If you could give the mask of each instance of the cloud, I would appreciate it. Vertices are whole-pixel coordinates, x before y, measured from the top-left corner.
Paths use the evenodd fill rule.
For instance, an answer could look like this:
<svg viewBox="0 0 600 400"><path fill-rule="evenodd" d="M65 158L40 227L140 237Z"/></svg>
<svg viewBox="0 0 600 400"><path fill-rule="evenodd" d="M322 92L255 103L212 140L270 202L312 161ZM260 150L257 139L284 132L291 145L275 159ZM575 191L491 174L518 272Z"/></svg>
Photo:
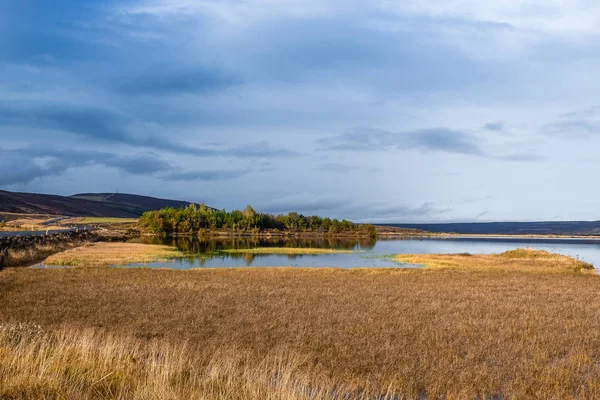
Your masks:
<svg viewBox="0 0 600 400"><path fill-rule="evenodd" d="M173 168L170 164L151 153L145 153L129 155L121 155L107 152L80 150L73 149L67 150L46 149L38 147L31 147L9 150L0 149L3 159L20 166L12 170L20 170L23 164L24 173L13 173L10 179L3 180L4 184L25 183L41 177L59 175L69 170L89 166L102 166L117 169L133 175L152 175L158 172L167 171ZM27 160L19 165L13 160Z"/></svg>
<svg viewBox="0 0 600 400"><path fill-rule="evenodd" d="M130 146L143 147L180 154L204 157L272 158L277 157L290 157L296 154L290 150L273 148L265 141L244 144L228 147L198 147L181 144L159 136L136 132L134 119L108 109L94 108L69 104L52 105L38 102L24 102L9 104L0 102L0 126L14 126L48 130L54 130L79 135L96 140L116 142Z"/></svg>
<svg viewBox="0 0 600 400"><path fill-rule="evenodd" d="M93 166L102 166L116 169L129 174L143 176L154 176L160 179L170 181L217 181L235 179L252 171L248 170L184 170L169 163L152 153L143 153L123 155L106 152L79 150L74 149L66 150L45 149L38 147L25 148L9 150L0 149L1 160L0 167L4 171L0 180L0 185L9 185L19 183L27 183L39 178L60 175L68 170ZM14 168L16 164L20 168Z"/></svg>
<svg viewBox="0 0 600 400"><path fill-rule="evenodd" d="M600 135L600 107L595 106L584 109L572 111L567 113L562 113L557 116L555 121L545 124L542 128L542 133L546 135L572 139L587 138Z"/></svg>
<svg viewBox="0 0 600 400"><path fill-rule="evenodd" d="M173 171L167 174L161 175L161 179L171 181L218 181L235 179L247 174L251 171L247 170L205 170L203 171Z"/></svg>
<svg viewBox="0 0 600 400"><path fill-rule="evenodd" d="M475 138L465 132L453 130L448 128L433 128L397 133L383 130L371 129L355 129L349 132L335 137L325 138L320 141L325 150L377 151L402 150L400 151L413 150L445 152L459 154L483 156L483 152L476 142Z"/></svg>
<svg viewBox="0 0 600 400"><path fill-rule="evenodd" d="M114 37L114 33L108 26L109 7L117 3L117 0L108 0L104 1L92 0L84 2L73 0L57 0L50 2L33 3L26 1L18 2L4 1L2 5L2 23L0 27L0 59L22 62L41 64L66 64L76 61L99 61L115 52L115 48L110 39Z"/></svg>
<svg viewBox="0 0 600 400"><path fill-rule="evenodd" d="M525 162L532 161L542 161L546 157L528 153L514 153L503 155L497 155L489 154L483 150L475 136L465 132L448 128L434 128L396 133L384 130L370 129L355 129L339 136L323 138L319 141L323 147L322 150L333 151L409 151L414 150L426 152L442 152L454 154L470 155L505 161Z"/></svg>
<svg viewBox="0 0 600 400"><path fill-rule="evenodd" d="M27 189L70 193L107 183L119 171L120 187L128 186L142 193L161 196L177 192L181 198L197 196L192 180L203 182L215 200L228 207L288 198L275 207L300 206L326 208L318 212L356 219L379 218L383 221L428 211L423 202L438 204L461 196L465 188L435 174L459 171L473 197L486 193L509 193L519 184L523 200L514 204L499 195L485 205L490 218L530 218L552 214L567 201L583 215L596 215L585 200L548 192L547 177L559 177L567 184L580 187L593 179L591 169L581 172L577 160L593 157L594 147L555 138L595 138L600 130L597 109L584 107L596 101L599 84L591 78L600 65L595 15L600 6L587 4L501 2L390 1L296 0L277 2L269 0L96 0L0 1L0 146L28 151L1 154L21 167L16 171L3 168L0 181L35 181ZM429 213L419 217L428 220L447 216L433 204ZM457 207L451 212L467 219L479 211ZM319 196L304 196L294 203L299 188ZM568 107L582 107L581 111L553 116ZM545 161L543 165L513 166L511 163ZM31 145L47 150L32 154ZM395 173L411 166L411 174ZM65 149L63 154L47 152L52 149ZM547 137L539 144L540 128ZM358 126L388 129L351 129ZM73 179L53 179L61 174Z"/></svg>
<svg viewBox="0 0 600 400"><path fill-rule="evenodd" d="M29 158L15 154L6 153L0 150L0 171L3 171L0 175L0 186L5 186L20 183L25 183L30 182L36 179L56 174L54 170L45 170L35 163Z"/></svg>
<svg viewBox="0 0 600 400"><path fill-rule="evenodd" d="M476 220L480 219L485 216L490 214L490 211L488 210L481 212L480 213L476 215L474 219Z"/></svg>
<svg viewBox="0 0 600 400"><path fill-rule="evenodd" d="M503 161L525 162L529 162L542 161L546 160L546 157L539 155L528 153L514 153L512 154L493 156L492 158Z"/></svg>
<svg viewBox="0 0 600 400"><path fill-rule="evenodd" d="M327 197L313 196L299 194L295 196L287 196L272 200L260 205L260 209L266 212L275 214L293 212L291 211L307 214L316 214L320 213L329 215L332 211L341 212L348 203L347 199L343 199Z"/></svg>
<svg viewBox="0 0 600 400"><path fill-rule="evenodd" d="M440 214L445 213L452 210L445 208L438 208L432 202L427 202L415 207L406 205L384 206L376 206L370 209L369 215L376 219L382 219L382 218L399 221L404 220L411 220L429 217L433 215L437 216Z"/></svg>
<svg viewBox="0 0 600 400"><path fill-rule="evenodd" d="M162 66L158 65L143 73L138 73L134 76L116 84L116 89L120 92L127 95L160 95L205 93L209 93L221 91L233 86L240 85L243 81L239 76L221 69L202 66L179 67L175 68L167 66Z"/></svg>
<svg viewBox="0 0 600 400"><path fill-rule="evenodd" d="M428 220L434 218L438 218L442 215L451 211L451 209L438 207L431 202L427 202L417 206L413 206L405 204L393 205L380 202L358 202L352 199L330 196L322 196L315 194L301 194L294 196L284 196L259 205L260 211L276 214L295 211L307 215L318 215L341 219L343 218L359 222L396 222L422 220Z"/></svg>
<svg viewBox="0 0 600 400"><path fill-rule="evenodd" d="M504 123L500 122L491 122L484 125L484 129L491 131L498 132L503 132L505 127L504 128Z"/></svg>
<svg viewBox="0 0 600 400"><path fill-rule="evenodd" d="M145 154L141 155L125 156L116 155L108 156L103 160L97 160L98 163L103 165L120 169L134 175L152 175L158 172L169 170L173 168L169 163L152 154Z"/></svg>
<svg viewBox="0 0 600 400"><path fill-rule="evenodd" d="M126 140L129 136L126 130L127 118L115 112L100 108L89 108L84 106L68 105L39 104L35 102L16 102L14 103L0 103L0 125L21 126L47 130L53 130L72 133L89 137L118 141Z"/></svg>
<svg viewBox="0 0 600 400"><path fill-rule="evenodd" d="M587 119L566 119L568 120L559 121L547 124L543 127L542 131L544 134L569 138L583 138L593 136L600 134L600 121L596 121Z"/></svg>
<svg viewBox="0 0 600 400"><path fill-rule="evenodd" d="M356 172L361 171L365 172L374 173L382 171L382 168L372 167L366 167L333 162L326 162L328 163L323 163L315 167L314 170L318 171L331 172L343 174L351 172Z"/></svg>

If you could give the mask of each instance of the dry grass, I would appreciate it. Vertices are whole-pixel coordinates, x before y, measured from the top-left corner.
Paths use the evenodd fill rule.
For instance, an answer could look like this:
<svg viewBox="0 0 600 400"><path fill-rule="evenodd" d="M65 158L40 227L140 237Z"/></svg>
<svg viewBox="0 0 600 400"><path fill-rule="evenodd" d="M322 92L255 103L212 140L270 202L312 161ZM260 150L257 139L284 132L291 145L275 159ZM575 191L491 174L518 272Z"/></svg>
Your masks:
<svg viewBox="0 0 600 400"><path fill-rule="evenodd" d="M55 254L47 258L44 262L46 265L61 266L90 267L98 267L114 265L121 265L137 263L143 264L155 261L163 261L184 256L176 248L158 245L148 245L132 243L111 243L101 242L86 245Z"/></svg>
<svg viewBox="0 0 600 400"><path fill-rule="evenodd" d="M240 249L232 249L222 250L223 253L248 254L275 254L306 255L333 254L344 254L353 253L356 251L350 250L333 249L323 248L298 248L276 247L260 247L262 248Z"/></svg>
<svg viewBox="0 0 600 400"><path fill-rule="evenodd" d="M38 220L34 219L20 219L2 223L1 228L0 226L0 231L8 232L33 231L40 231L53 230L64 229L64 226L56 225L41 225L46 220L42 219Z"/></svg>
<svg viewBox="0 0 600 400"><path fill-rule="evenodd" d="M22 248L16 248L12 247L7 250L5 259L0 262L0 267L12 267L32 265L41 261L53 254L77 247L91 240L91 236L84 236L83 234L76 238L60 236L53 236L47 241L43 242L35 241ZM45 239L43 236L37 239Z"/></svg>
<svg viewBox="0 0 600 400"><path fill-rule="evenodd" d="M68 347L58 363L22 365L21 370L5 369L2 387L10 387L12 396L20 390L62 390L69 385L60 374L73 364L79 372L69 380L82 395L67 394L67 398L84 398L91 393L90 382L116 370L107 380L113 385L103 398L144 397L144 385L160 394L152 398L183 398L200 390L208 375L221 385L217 391L195 398L228 399L241 388L251 388L240 399L307 399L299 392L268 392L281 381L271 367L274 354L285 355L280 367L293 382L290 387L339 388L345 393L397 393L399 399L417 397L457 399L502 395L507 398L586 399L600 398L600 303L596 300L600 287L600 276L584 273L553 273L548 269L531 269L525 273L508 268L444 269L403 270L399 269L350 270L328 269L262 268L182 271L142 269L80 268L52 270L10 269L0 272L0 321L37 323L50 332L67 328L72 332L57 347ZM103 353L107 360L78 365L75 349L77 332L92 329L89 347ZM184 356L182 363L167 364L142 356L148 352L145 346L156 346ZM167 386L167 374L176 373L195 359L188 384ZM2 351L12 363L34 350L14 350L5 346ZM139 367L128 367L124 357L126 347L141 361ZM210 363L226 366L211 375ZM158 378L148 373L159 364ZM49 348L38 355L54 354Z"/></svg>
<svg viewBox="0 0 600 400"><path fill-rule="evenodd" d="M258 362L253 358L251 353L238 351L232 348L219 351L208 358L185 345L174 345L160 341L149 341L128 337L102 334L89 330L61 329L54 333L46 333L38 325L24 324L0 326L0 398L5 399L141 399L227 399L232 400L261 399L333 399L342 388L327 384L327 378L309 380L306 371L312 370L305 359L274 352ZM353 399L366 398L357 394Z"/></svg>
<svg viewBox="0 0 600 400"><path fill-rule="evenodd" d="M540 250L526 249L516 249L500 254L482 255L460 254L404 254L393 257L399 262L424 265L430 269L444 269L468 271L484 271L488 270L501 271L542 272L557 272L561 273L578 272L594 272L593 265L577 259Z"/></svg>

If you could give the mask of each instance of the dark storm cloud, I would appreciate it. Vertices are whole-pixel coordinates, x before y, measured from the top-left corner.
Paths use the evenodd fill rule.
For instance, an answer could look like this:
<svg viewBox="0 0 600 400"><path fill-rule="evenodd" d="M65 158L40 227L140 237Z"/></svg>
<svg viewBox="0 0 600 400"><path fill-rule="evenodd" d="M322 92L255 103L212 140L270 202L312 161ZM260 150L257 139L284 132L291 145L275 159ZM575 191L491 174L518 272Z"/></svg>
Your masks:
<svg viewBox="0 0 600 400"><path fill-rule="evenodd" d="M482 156L483 152L476 142L476 139L467 133L446 128L434 128L398 133L374 129L356 129L350 132L334 137L321 139L321 144L328 150L376 151L397 150L410 150L433 151Z"/></svg>

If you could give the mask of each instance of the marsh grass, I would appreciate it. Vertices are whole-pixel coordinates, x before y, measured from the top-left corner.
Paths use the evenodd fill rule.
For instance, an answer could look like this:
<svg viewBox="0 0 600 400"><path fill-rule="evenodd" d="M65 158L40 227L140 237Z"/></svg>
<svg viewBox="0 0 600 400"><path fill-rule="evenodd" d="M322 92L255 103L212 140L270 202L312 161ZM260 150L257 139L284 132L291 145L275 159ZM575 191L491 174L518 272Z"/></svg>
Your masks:
<svg viewBox="0 0 600 400"><path fill-rule="evenodd" d="M44 334L25 341L0 341L0 398L147 398L252 399L353 399L361 396L371 399L413 399L593 399L600 398L600 276L565 268L566 263L550 256L508 255L491 258L507 264L501 267L401 269L304 269L286 268L206 269L187 271L115 268L35 269L6 269L0 273L0 324L27 323L42 326ZM518 259L536 263L521 271L517 266L527 266ZM455 256L462 260L477 260L480 256Z"/></svg>
<svg viewBox="0 0 600 400"><path fill-rule="evenodd" d="M347 254L359 252L360 251L338 249L316 248L299 248L277 247L259 247L261 248L239 249L233 249L221 250L222 253L239 254L279 254L284 255L288 254L295 255L309 255L332 254Z"/></svg>
<svg viewBox="0 0 600 400"><path fill-rule="evenodd" d="M100 242L85 245L52 255L43 262L47 265L60 266L87 267L98 267L115 265L138 264L142 264L159 261L167 261L173 259L184 257L184 254L173 247L157 245L149 245L133 243L114 243Z"/></svg>
<svg viewBox="0 0 600 400"><path fill-rule="evenodd" d="M454 254L403 254L395 256L395 260L399 262L422 265L430 269L447 269L469 271L502 270L506 271L535 272L594 272L594 265L575 258L547 252L543 250L525 249L520 248L499 254L481 255L473 255L468 253Z"/></svg>
<svg viewBox="0 0 600 400"><path fill-rule="evenodd" d="M355 400L377 397L382 394L353 393L354 388L335 386L325 377L313 370L305 358L275 351L258 361L249 353L231 348L219 350L210 356L195 352L184 344L175 345L159 341L145 341L131 337L103 334L90 330L61 329L52 333L44 332L36 325L19 324L0 326L0 399L48 399L199 399L262 400L309 399L320 400L342 398Z"/></svg>

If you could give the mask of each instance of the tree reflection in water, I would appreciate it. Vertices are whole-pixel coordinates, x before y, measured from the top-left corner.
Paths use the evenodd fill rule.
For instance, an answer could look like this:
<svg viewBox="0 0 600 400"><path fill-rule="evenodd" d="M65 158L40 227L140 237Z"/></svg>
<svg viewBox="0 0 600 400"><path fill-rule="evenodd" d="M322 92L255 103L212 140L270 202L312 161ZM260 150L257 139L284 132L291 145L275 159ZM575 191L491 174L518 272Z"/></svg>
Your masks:
<svg viewBox="0 0 600 400"><path fill-rule="evenodd" d="M260 248L269 247L302 248L336 249L343 250L372 250L378 240L371 238L329 238L325 237L319 238L280 238L274 239L250 237L236 238L223 238L211 239L195 237L142 237L140 241L150 244L161 244L175 247L190 255L190 262L196 259L202 266L207 258L219 257L228 258L243 258L249 265L256 255L245 253L221 253L222 250Z"/></svg>

